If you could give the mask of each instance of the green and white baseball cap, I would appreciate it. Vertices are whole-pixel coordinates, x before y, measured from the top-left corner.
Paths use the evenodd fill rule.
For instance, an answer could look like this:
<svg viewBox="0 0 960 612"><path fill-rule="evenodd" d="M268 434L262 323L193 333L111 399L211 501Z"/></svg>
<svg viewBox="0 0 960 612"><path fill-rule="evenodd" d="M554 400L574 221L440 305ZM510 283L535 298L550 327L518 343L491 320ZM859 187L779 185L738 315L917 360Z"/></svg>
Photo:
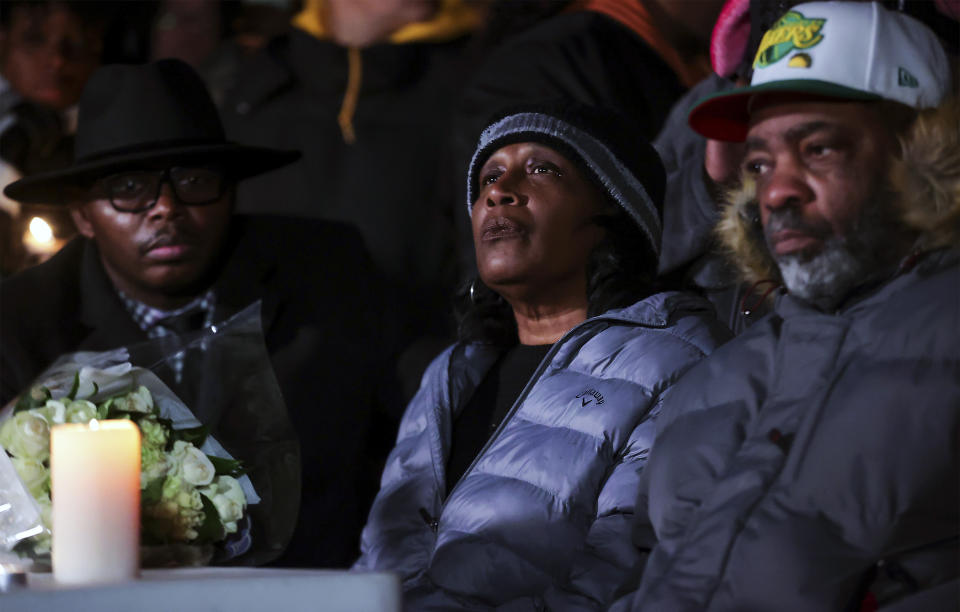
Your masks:
<svg viewBox="0 0 960 612"><path fill-rule="evenodd" d="M938 105L950 89L950 72L946 55L936 35L919 21L904 14L888 10L874 2L811 2L797 5L786 13L764 34L753 64L753 74L750 86L719 93L702 100L690 112L688 119L692 128L707 138L735 142L746 139L751 103L760 93L796 93L799 101L809 96L857 100L891 100L919 109Z"/></svg>

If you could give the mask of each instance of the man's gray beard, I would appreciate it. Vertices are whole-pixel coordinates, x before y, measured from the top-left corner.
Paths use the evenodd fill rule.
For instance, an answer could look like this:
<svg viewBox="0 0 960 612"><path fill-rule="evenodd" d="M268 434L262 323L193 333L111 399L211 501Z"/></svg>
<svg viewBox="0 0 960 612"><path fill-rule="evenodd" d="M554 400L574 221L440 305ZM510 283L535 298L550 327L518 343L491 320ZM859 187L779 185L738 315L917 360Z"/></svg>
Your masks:
<svg viewBox="0 0 960 612"><path fill-rule="evenodd" d="M842 237L833 236L825 240L823 249L812 256L801 253L775 256L784 283L790 293L827 311L833 310L847 298L853 290L888 272L900 257L898 246L904 241L892 211L891 198L888 191L881 189L867 203L863 212L846 236Z"/></svg>
<svg viewBox="0 0 960 612"><path fill-rule="evenodd" d="M862 282L867 272L867 266L850 247L845 240L834 237L827 242L823 250L812 257L808 258L793 254L779 257L777 261L783 281L790 293L806 301L817 305L825 310L831 310L855 287Z"/></svg>

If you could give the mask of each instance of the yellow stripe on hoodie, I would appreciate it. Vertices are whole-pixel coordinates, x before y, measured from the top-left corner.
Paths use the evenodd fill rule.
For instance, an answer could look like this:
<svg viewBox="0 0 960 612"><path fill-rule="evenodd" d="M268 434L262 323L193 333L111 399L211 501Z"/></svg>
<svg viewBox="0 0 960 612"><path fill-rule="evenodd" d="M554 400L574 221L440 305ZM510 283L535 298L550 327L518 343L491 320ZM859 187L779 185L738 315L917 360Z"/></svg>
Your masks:
<svg viewBox="0 0 960 612"><path fill-rule="evenodd" d="M393 44L400 44L424 42L442 42L455 39L477 28L481 22L481 15L474 7L464 5L463 0L442 0L438 9L431 20L411 23L401 27L390 35L387 41ZM354 47L348 47L348 77L343 99L338 116L338 121L344 141L348 144L353 144L356 138L353 122L362 82L362 72L361 49ZM326 0L305 0L303 10L292 18L292 25L319 39L329 39L329 33L325 18L325 8Z"/></svg>

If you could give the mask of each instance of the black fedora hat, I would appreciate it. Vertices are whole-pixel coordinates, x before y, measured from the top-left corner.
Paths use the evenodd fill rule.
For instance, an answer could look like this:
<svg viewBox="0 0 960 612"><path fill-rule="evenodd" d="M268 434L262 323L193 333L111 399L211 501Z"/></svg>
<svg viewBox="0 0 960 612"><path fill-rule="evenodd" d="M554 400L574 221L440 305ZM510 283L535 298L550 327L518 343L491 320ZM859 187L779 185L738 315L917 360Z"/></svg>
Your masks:
<svg viewBox="0 0 960 612"><path fill-rule="evenodd" d="M12 183L4 189L4 194L11 199L27 203L63 203L63 186L83 183L116 170L174 160L178 163L221 163L230 176L237 180L286 165L299 157L299 152L240 145L227 140L216 108L203 82L192 68L180 60L167 59L143 65L108 65L96 70L86 85L79 103L79 117L72 165L60 170L35 174Z"/></svg>

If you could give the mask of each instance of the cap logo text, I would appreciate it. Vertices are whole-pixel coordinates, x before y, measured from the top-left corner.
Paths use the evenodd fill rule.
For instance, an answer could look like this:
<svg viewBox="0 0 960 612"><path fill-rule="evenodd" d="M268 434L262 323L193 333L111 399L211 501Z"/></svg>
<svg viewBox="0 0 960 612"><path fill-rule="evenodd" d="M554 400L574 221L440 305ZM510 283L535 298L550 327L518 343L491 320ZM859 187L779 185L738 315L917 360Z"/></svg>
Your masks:
<svg viewBox="0 0 960 612"><path fill-rule="evenodd" d="M769 30L763 36L753 63L754 69L764 68L777 62L795 49L808 49L818 44L824 37L820 32L827 19L816 18L808 19L796 11L789 11Z"/></svg>
<svg viewBox="0 0 960 612"><path fill-rule="evenodd" d="M915 76L906 69L902 67L899 67L898 72L898 85L902 87L917 88L919 87L919 83Z"/></svg>

